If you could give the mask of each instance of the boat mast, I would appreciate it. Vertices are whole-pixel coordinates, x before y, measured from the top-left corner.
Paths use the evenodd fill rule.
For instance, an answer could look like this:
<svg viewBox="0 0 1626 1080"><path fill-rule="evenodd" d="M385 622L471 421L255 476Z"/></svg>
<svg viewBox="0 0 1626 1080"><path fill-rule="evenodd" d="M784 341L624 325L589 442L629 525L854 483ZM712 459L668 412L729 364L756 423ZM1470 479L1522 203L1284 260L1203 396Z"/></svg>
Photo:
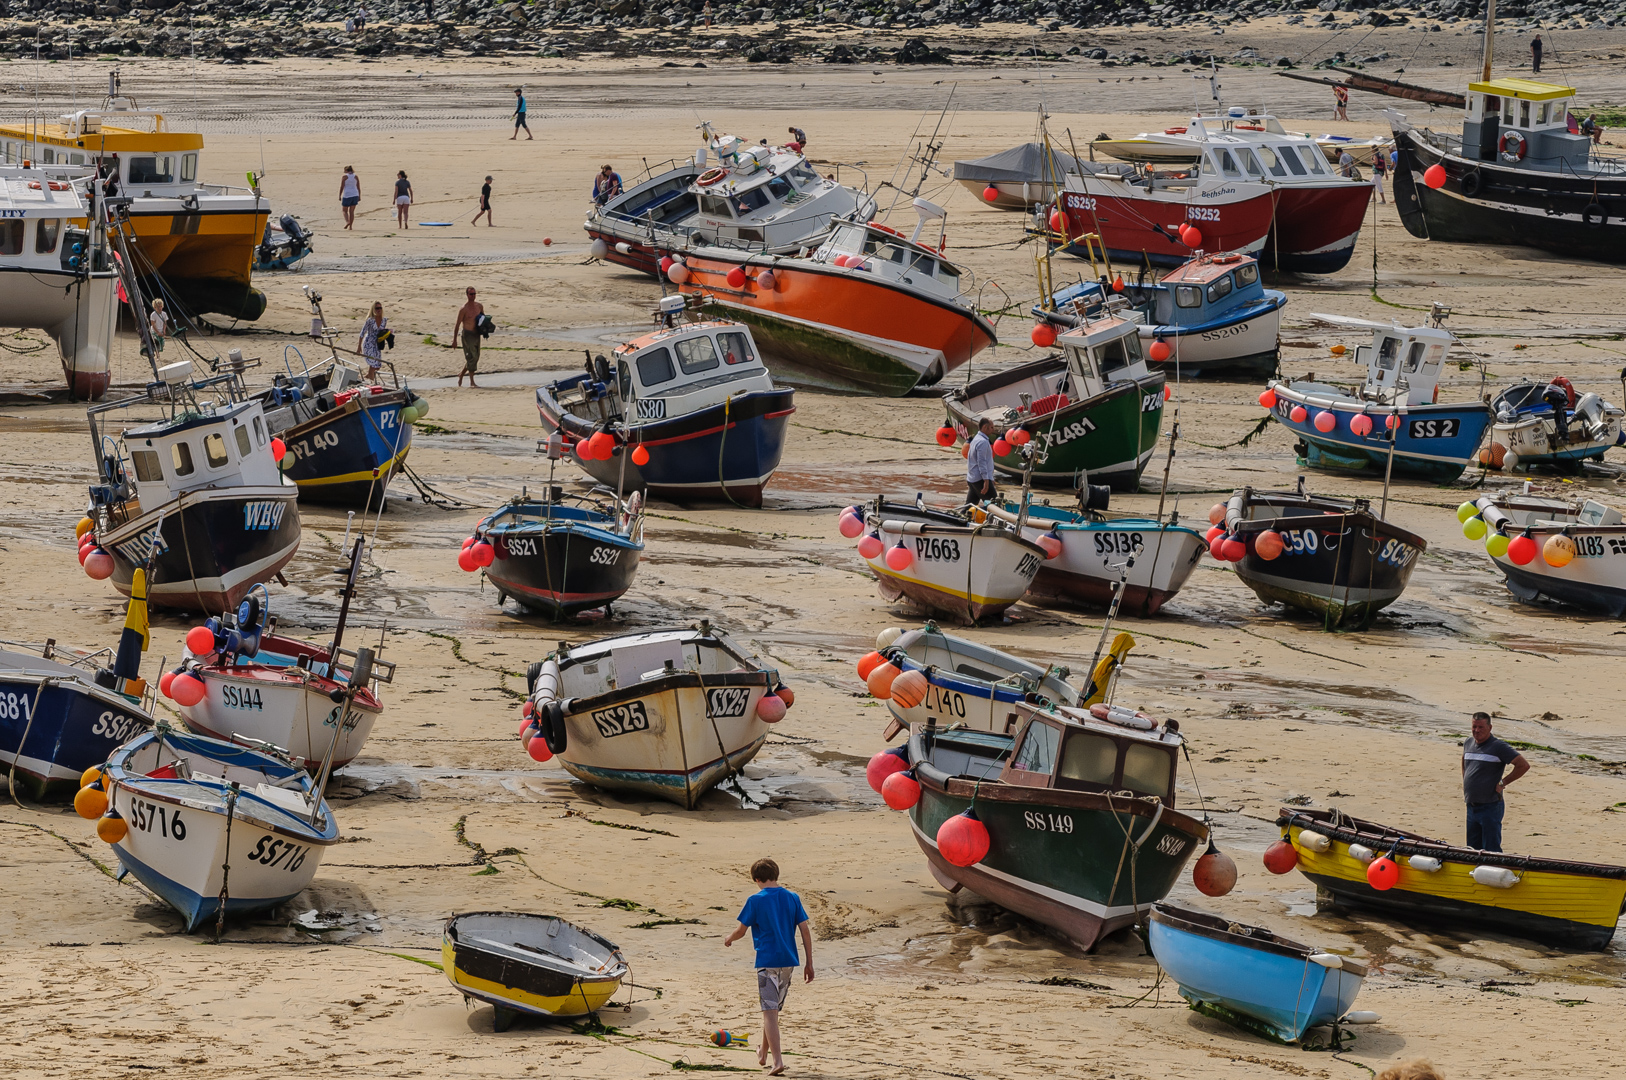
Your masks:
<svg viewBox="0 0 1626 1080"><path fill-rule="evenodd" d="M1481 81L1487 81L1491 80L1491 74L1494 46L1494 35L1496 0L1486 0L1486 7Z"/></svg>

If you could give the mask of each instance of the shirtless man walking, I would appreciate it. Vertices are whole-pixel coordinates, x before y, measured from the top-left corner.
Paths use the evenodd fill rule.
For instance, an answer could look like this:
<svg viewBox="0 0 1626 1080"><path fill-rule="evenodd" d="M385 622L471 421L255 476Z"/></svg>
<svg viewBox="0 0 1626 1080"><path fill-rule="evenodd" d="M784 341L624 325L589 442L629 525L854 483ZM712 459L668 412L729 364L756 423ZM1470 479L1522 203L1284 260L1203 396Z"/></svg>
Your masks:
<svg viewBox="0 0 1626 1080"><path fill-rule="evenodd" d="M462 333L462 344L465 361L465 367L458 377L458 386L461 387L464 375L468 375L470 388L478 388L474 380L480 356L481 336L477 327L477 321L484 312L483 306L476 301L476 290L470 286L466 291L467 301L458 311L452 338L453 348L457 346L459 333Z"/></svg>

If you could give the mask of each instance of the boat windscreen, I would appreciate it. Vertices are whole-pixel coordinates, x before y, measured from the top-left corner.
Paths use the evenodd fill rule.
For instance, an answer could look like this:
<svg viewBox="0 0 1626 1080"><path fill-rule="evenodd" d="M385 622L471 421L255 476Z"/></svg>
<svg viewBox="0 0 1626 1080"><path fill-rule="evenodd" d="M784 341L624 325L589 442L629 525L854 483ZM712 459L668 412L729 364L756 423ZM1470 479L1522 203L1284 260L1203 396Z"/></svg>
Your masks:
<svg viewBox="0 0 1626 1080"><path fill-rule="evenodd" d="M647 350L639 354L635 361L638 369L638 381L645 387L651 387L675 379L675 370L670 351L663 346Z"/></svg>
<svg viewBox="0 0 1626 1080"><path fill-rule="evenodd" d="M1028 726L1020 748L1012 759L1011 768L1045 774L1049 774L1054 767L1060 731L1050 725L1035 719Z"/></svg>
<svg viewBox="0 0 1626 1080"><path fill-rule="evenodd" d="M1138 334L1132 331L1095 347L1100 372L1103 377L1113 372L1141 362L1142 358Z"/></svg>
<svg viewBox="0 0 1626 1080"><path fill-rule="evenodd" d="M725 363L730 366L754 363L757 359L748 336L742 332L726 332L718 334L718 343L721 349Z"/></svg>

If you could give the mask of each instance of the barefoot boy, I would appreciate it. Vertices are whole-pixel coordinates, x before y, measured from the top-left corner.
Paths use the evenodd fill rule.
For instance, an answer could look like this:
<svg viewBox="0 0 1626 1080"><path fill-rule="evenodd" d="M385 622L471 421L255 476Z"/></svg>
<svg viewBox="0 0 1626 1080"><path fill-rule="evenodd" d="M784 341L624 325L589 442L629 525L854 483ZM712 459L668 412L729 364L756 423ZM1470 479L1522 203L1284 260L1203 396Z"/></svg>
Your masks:
<svg viewBox="0 0 1626 1080"><path fill-rule="evenodd" d="M759 1063L766 1066L769 1050L774 1057L770 1076L782 1075L786 1068L781 1052L778 1016L784 1005L798 960L795 936L799 930L806 957L803 973L805 982L813 981L812 941L808 917L798 896L778 884L779 868L773 860L764 858L753 864L750 875L761 890L748 898L738 917L739 926L724 939L724 946L730 946L751 930L756 954L757 983L763 1017L763 1040L758 1052Z"/></svg>

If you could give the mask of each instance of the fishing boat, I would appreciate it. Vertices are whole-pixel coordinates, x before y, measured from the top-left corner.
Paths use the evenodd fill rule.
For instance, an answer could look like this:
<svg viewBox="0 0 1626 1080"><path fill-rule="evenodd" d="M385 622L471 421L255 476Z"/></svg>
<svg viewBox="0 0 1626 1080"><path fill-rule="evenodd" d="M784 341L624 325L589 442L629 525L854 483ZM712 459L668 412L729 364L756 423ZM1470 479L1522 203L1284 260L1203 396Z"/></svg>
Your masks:
<svg viewBox="0 0 1626 1080"><path fill-rule="evenodd" d="M181 914L187 933L223 915L246 914L271 909L301 893L313 879L327 848L339 841L338 823L306 769L275 753L175 731L161 723L115 750L104 769L111 812L123 826L100 834L119 837L112 844L121 875L130 874Z"/></svg>
<svg viewBox="0 0 1626 1080"><path fill-rule="evenodd" d="M269 217L269 204L252 173L248 189L202 181L199 162L205 141L200 133L172 131L162 113L141 107L122 90L118 70L109 72L108 93L98 108L81 109L48 122L37 118L0 126L0 153L5 161L88 168L116 176L117 197L128 200L128 215L141 257L135 268L149 290L196 314L216 313L231 319L255 320L265 311L266 297L251 285L251 269Z"/></svg>
<svg viewBox="0 0 1626 1080"><path fill-rule="evenodd" d="M983 158L953 162L953 179L981 201L995 209L1025 211L1054 202L1062 179L1066 174L1090 167L1094 163L1082 163L1071 155L1037 142L1028 142Z"/></svg>
<svg viewBox="0 0 1626 1080"><path fill-rule="evenodd" d="M1005 734L1012 734L1017 720L1016 703L1039 698L1059 704L1078 705L1081 699L1080 690L1067 681L1071 673L1066 665L1039 665L967 638L944 633L934 621L927 621L921 629L888 628L877 635L877 652L901 671L921 671L928 685L919 701L909 705L896 694L885 700L892 720L884 737L888 741L900 731L931 722Z"/></svg>
<svg viewBox="0 0 1626 1080"><path fill-rule="evenodd" d="M965 888L1011 911L1052 928L1088 952L1102 937L1136 922L1171 890L1193 852L1209 838L1207 824L1175 808L1174 776L1182 741L1176 721L1159 722L1128 710L1098 704L1099 719L1092 710L1018 702L1015 735L926 724L911 731L907 757L920 788L919 799L909 810L911 829L938 883L953 893ZM944 844L946 826L970 810L987 837L986 853L970 865L959 865L948 856L968 857L955 843ZM958 824L947 834L958 840Z"/></svg>
<svg viewBox="0 0 1626 1080"><path fill-rule="evenodd" d="M1504 471L1541 466L1575 472L1583 461L1601 461L1608 448L1626 443L1622 427L1623 410L1594 393L1578 396L1568 377L1558 376L1550 381L1523 381L1498 393L1489 403L1492 414L1491 446L1480 454L1481 462Z"/></svg>
<svg viewBox="0 0 1626 1080"><path fill-rule="evenodd" d="M1131 313L1112 312L1066 331L1054 339L1061 352L1006 369L944 394L951 434L968 443L986 417L1007 435L1008 452L994 457L996 471L1018 480L1029 474L1028 441L1036 450L1031 469L1032 483L1078 489L1085 480L1123 491L1136 491L1143 471L1157 445L1164 410L1166 374L1149 368L1140 343L1139 325Z"/></svg>
<svg viewBox="0 0 1626 1080"><path fill-rule="evenodd" d="M583 225L591 239L590 255L659 278L661 258L700 245L716 245L742 253L795 251L825 232L836 218L867 220L876 212L875 200L863 191L820 176L798 148L750 144L736 136L715 132L709 123L702 123L702 147L690 161L671 161L650 168L619 195L591 209Z"/></svg>
<svg viewBox="0 0 1626 1080"><path fill-rule="evenodd" d="M1036 600L1100 607L1110 606L1116 595L1125 613L1149 618L1180 591L1208 547L1203 535L1171 518L1167 521L1082 507L1076 510L1029 501L989 506L987 513L1018 527L1023 537L1036 542L1043 536L1059 542L1060 551L1042 564L1029 587L1029 596Z"/></svg>
<svg viewBox="0 0 1626 1080"><path fill-rule="evenodd" d="M1364 384L1348 389L1308 378L1272 380L1259 401L1301 439L1296 448L1303 465L1336 470L1378 472L1445 483L1458 477L1475 455L1492 420L1488 405L1479 398L1452 403L1438 403L1440 376L1454 336L1439 325L1449 310L1436 306L1430 325L1413 327L1330 315L1311 316L1333 325L1371 331L1372 343L1355 348L1355 362L1365 368Z"/></svg>
<svg viewBox="0 0 1626 1080"><path fill-rule="evenodd" d="M1236 107L1194 117L1185 125L1123 139L1095 140L1092 148L1137 166L1129 177L1103 172L1068 174L1059 209L1068 239L1099 232L1111 256L1137 264L1180 265L1199 248L1256 255L1266 267L1287 272L1328 275L1345 267L1352 256L1372 193L1371 181L1343 176L1330 167L1315 140L1286 131L1274 116Z"/></svg>
<svg viewBox="0 0 1626 1080"><path fill-rule="evenodd" d="M1148 944L1160 968L1178 984L1180 994L1199 1008L1285 1042L1297 1042L1312 1027L1337 1023L1348 1014L1369 970L1364 962L1287 939L1269 930L1164 901L1152 908L1148 922Z"/></svg>
<svg viewBox="0 0 1626 1080"><path fill-rule="evenodd" d="M326 325L321 309L321 294L307 286L303 291L312 308L314 326L330 355L315 365L306 365L301 356L297 373L288 357L291 347L284 350L285 371L274 374L271 385L256 395L264 410L269 432L283 442L286 452L280 463L284 475L296 485L301 502L371 510L382 507L391 481L403 468L412 445L415 423L429 412L429 403L390 370L388 386L367 381L368 371L361 363L339 356L334 331ZM227 362L234 367L241 362L240 353L232 351Z"/></svg>
<svg viewBox="0 0 1626 1080"><path fill-rule="evenodd" d="M595 933L552 915L494 911L457 914L448 919L443 929L442 968L454 987L466 998L494 1006L493 1031L504 1032L520 1016L559 1018L593 1015L608 1002L630 970L618 947Z"/></svg>
<svg viewBox="0 0 1626 1080"><path fill-rule="evenodd" d="M586 496L566 495L560 486L551 484L540 501L523 493L481 521L473 533L474 544L489 544L492 558L483 571L497 590L499 606L511 596L521 607L557 619L600 607L609 616L612 604L630 588L644 550L642 500L636 493L626 501L607 488L597 486Z"/></svg>
<svg viewBox="0 0 1626 1080"><path fill-rule="evenodd" d="M752 326L774 371L785 380L839 390L896 397L935 383L998 341L993 327L969 296L969 272L946 259L946 210L920 197L912 202L919 218L908 236L890 226L857 218L842 218L805 254L741 254L718 246L696 246L684 254L671 276L686 294L705 296L709 304ZM922 234L935 221L936 246Z"/></svg>
<svg viewBox="0 0 1626 1080"><path fill-rule="evenodd" d="M1306 494L1301 477L1297 491L1256 491L1249 486L1238 490L1222 507L1221 527L1227 547L1220 550L1218 537L1210 545L1235 564L1237 576L1266 604L1278 603L1321 616L1327 629L1346 624L1366 625L1377 612L1399 599L1428 543L1425 539L1386 520L1381 512L1374 513L1368 501Z"/></svg>
<svg viewBox="0 0 1626 1080"><path fill-rule="evenodd" d="M1277 820L1284 840L1292 844L1297 869L1317 886L1318 902L1376 910L1406 921L1430 921L1455 930L1500 932L1557 948L1603 950L1609 945L1626 902L1626 867L1485 851L1457 846L1329 810L1283 808ZM1371 866L1378 857L1392 861L1395 871L1386 888L1375 888L1370 879Z"/></svg>
<svg viewBox="0 0 1626 1080"><path fill-rule="evenodd" d="M7 770L10 789L38 799L79 789L84 772L106 761L113 750L153 724L153 694L140 673L141 654L150 642L147 619L145 569L137 569L119 643L108 664L109 649L90 652L63 648L52 639L37 645L5 641L0 649L0 762Z"/></svg>
<svg viewBox="0 0 1626 1080"><path fill-rule="evenodd" d="M692 810L712 787L738 775L764 744L771 723L783 718L786 701L775 694L780 676L704 620L692 627L660 629L604 638L574 647L562 646L528 671L530 714L540 734L526 736L528 745L539 739L574 777L602 789L663 798Z"/></svg>
<svg viewBox="0 0 1626 1080"><path fill-rule="evenodd" d="M1053 292L1049 304L1042 300L1031 309L1037 318L1057 327L1073 327L1107 312L1109 298L1119 297L1142 318L1137 331L1151 364L1178 378L1203 375L1268 376L1276 374L1279 352L1280 312L1287 302L1286 293L1263 288L1257 259L1239 252L1196 256L1157 281L1112 283L1083 280Z"/></svg>
<svg viewBox="0 0 1626 1080"><path fill-rule="evenodd" d="M90 487L90 515L101 548L112 561L103 565L95 554L85 560L87 572L109 577L119 592L129 596L134 570L153 559L149 602L155 607L199 611L234 610L254 585L270 580L294 557L301 535L296 486L279 473L259 400L245 398L239 375L231 372L194 380L190 360L155 369L159 379L142 396L94 405L87 409L100 482ZM117 438L107 432L114 414L156 407L162 418L122 428Z"/></svg>
<svg viewBox="0 0 1626 1080"><path fill-rule="evenodd" d="M184 723L194 732L220 740L273 747L298 764L315 769L331 751L332 768L343 768L360 754L383 710L380 683L392 682L395 665L376 656L370 664L370 682L348 695L358 652L341 647L359 572L363 542L355 541L348 577L341 593L341 608L331 641L321 644L277 634L268 595L262 585L243 600L236 612L214 617L187 635L187 648L178 671L202 682L203 694L190 704L176 700Z"/></svg>
<svg viewBox="0 0 1626 1080"><path fill-rule="evenodd" d="M0 166L0 295L0 327L44 329L57 345L68 390L73 399L99 400L110 382L109 358L117 315L116 280L101 231L89 227L86 169L8 164ZM5 155L0 160L15 163L18 158Z"/></svg>
<svg viewBox="0 0 1626 1080"><path fill-rule="evenodd" d="M1518 494L1502 494L1478 498L1473 506L1487 528L1487 555L1504 576L1507 587L1519 600L1529 603L1549 601L1617 619L1626 617L1626 521L1619 510L1594 500L1558 500Z"/></svg>
<svg viewBox="0 0 1626 1080"><path fill-rule="evenodd" d="M1023 596L1046 556L1040 544L1022 537L1013 526L993 517L979 522L963 511L927 507L919 496L914 504L888 501L879 496L859 514L863 529L858 552L875 576L880 596L890 602L905 598L930 612L972 625L1000 616Z"/></svg>
<svg viewBox="0 0 1626 1080"><path fill-rule="evenodd" d="M678 502L727 501L752 508L762 506L763 493L781 459L790 415L795 411L794 389L775 386L747 325L721 320L678 323L686 301L676 295L662 298L657 329L618 346L609 361L601 356L588 360L590 370L546 384L535 391L543 429L558 433L570 448L573 460L599 483L618 491L643 490L650 496ZM606 454L592 452L607 439Z"/></svg>

